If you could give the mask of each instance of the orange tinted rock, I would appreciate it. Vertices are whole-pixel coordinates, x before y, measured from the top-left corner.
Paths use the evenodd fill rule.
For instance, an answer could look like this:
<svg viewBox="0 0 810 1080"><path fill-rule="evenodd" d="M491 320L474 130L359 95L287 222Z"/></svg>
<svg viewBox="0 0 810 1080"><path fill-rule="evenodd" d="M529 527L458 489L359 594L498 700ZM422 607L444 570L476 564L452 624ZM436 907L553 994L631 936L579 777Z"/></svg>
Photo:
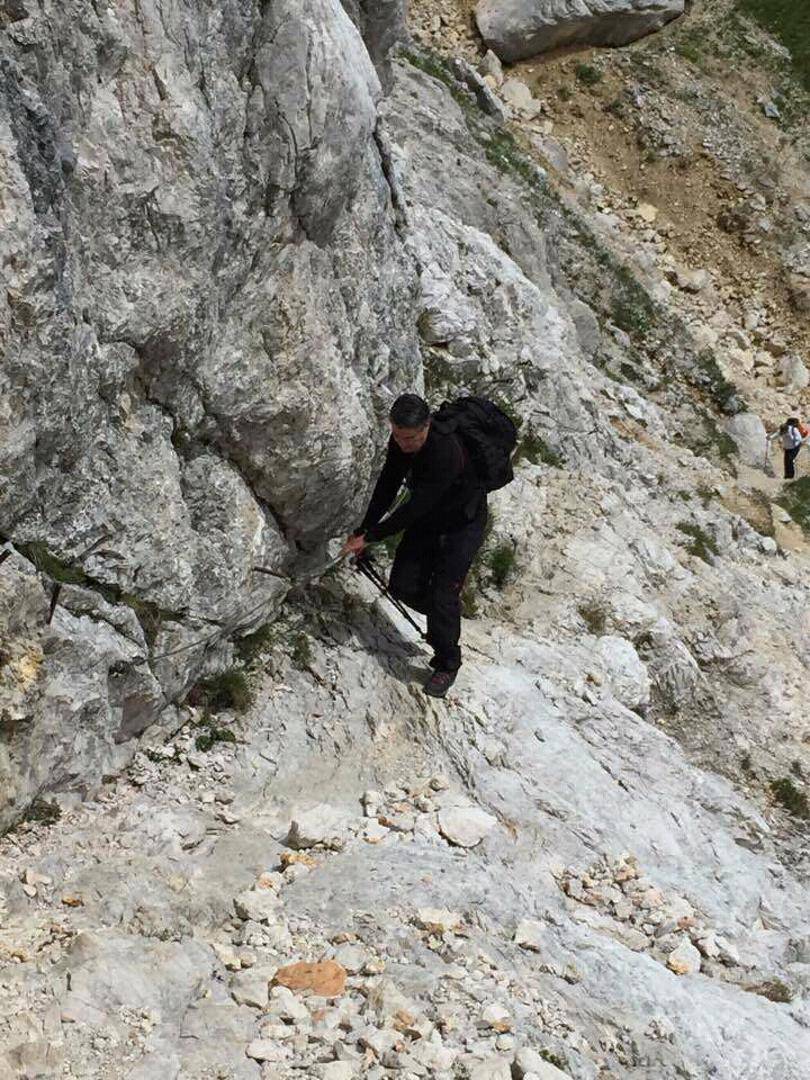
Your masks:
<svg viewBox="0 0 810 1080"><path fill-rule="evenodd" d="M279 969L274 977L273 982L294 991L308 990L321 997L335 997L344 993L347 971L335 961L328 960L319 963L298 962Z"/></svg>

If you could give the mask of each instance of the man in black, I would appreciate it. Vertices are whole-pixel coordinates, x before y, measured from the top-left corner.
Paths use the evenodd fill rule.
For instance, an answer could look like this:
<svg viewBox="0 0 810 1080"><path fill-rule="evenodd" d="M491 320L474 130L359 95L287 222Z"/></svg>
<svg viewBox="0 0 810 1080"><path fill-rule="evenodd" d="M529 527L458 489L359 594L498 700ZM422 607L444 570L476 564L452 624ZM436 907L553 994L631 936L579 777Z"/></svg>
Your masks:
<svg viewBox="0 0 810 1080"><path fill-rule="evenodd" d="M403 531L388 583L391 593L403 603L427 616L428 640L435 652L430 664L434 670L424 688L430 696L443 697L452 685L461 663L460 637L461 594L465 578L484 537L487 514L486 496L459 438L432 418L426 402L414 394L400 395L390 411L391 433L386 460L362 524L344 546L344 552L361 556L367 543L374 543ZM407 476L410 497L383 520Z"/></svg>

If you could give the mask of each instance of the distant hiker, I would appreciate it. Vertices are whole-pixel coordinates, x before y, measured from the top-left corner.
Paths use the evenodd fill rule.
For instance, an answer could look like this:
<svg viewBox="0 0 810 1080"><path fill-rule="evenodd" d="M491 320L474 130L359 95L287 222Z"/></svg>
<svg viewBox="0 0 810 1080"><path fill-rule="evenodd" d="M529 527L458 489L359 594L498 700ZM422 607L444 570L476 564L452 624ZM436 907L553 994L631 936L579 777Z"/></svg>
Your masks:
<svg viewBox="0 0 810 1080"><path fill-rule="evenodd" d="M801 447L806 438L802 434L799 418L790 417L775 431L767 437L768 445L777 438L781 438L781 443L784 453L784 478L791 480L795 478L795 461Z"/></svg>
<svg viewBox="0 0 810 1080"><path fill-rule="evenodd" d="M501 457L503 476L490 480L473 461L467 440L457 433L468 420L471 410L479 409L478 422L485 426L494 420L514 427L493 404L474 398L462 399L462 403L444 407L434 417L422 397L407 393L396 399L389 413L391 431L386 460L362 523L344 545L343 552L361 556L366 545L403 532L390 574L389 589L396 599L427 616L427 638L435 653L429 664L434 670L424 687L427 694L443 698L454 682L461 663L461 595L467 573L484 539L487 512L486 492L511 480L509 455L515 439L507 432ZM384 519L407 476L411 496ZM492 461L497 461L498 450L493 450Z"/></svg>

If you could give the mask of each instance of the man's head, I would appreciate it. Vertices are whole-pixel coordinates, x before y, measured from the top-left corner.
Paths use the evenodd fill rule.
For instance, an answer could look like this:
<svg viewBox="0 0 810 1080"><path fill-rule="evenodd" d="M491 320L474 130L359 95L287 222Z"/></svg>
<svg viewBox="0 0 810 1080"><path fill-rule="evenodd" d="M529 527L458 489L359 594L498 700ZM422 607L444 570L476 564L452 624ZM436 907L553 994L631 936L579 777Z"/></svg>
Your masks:
<svg viewBox="0 0 810 1080"><path fill-rule="evenodd" d="M430 425L430 410L426 402L420 397L414 394L402 394L394 403L389 414L393 439L404 453L417 453L423 446L428 436Z"/></svg>

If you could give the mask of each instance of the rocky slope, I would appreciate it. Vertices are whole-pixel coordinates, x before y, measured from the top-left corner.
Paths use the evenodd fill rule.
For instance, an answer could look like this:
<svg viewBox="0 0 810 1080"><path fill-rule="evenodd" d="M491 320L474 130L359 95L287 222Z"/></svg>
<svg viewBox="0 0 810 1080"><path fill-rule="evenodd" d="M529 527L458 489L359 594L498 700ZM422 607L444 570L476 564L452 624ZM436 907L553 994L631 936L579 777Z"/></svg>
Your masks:
<svg viewBox="0 0 810 1080"><path fill-rule="evenodd" d="M800 830L807 762L807 543L777 484L753 467L762 422L800 404L773 368L736 366L735 349L802 347L789 296L746 330L720 262L703 285L642 212L636 192L613 189L578 152L593 114L581 87L563 131L551 130L536 96L471 68L479 46L447 4L413 5L416 30L429 14L448 59L407 44L386 61L388 43L402 33L400 5L233 3L209 21L178 3L86 11L5 9L6 169L18 179L6 263L4 471L17 494L2 512L12 554L1 564L4 824L40 796L0 849L0 1036L7 1075L99 1077L558 1077L802 1077L809 1051L807 869ZM427 703L417 687L421 659L406 631L344 569L316 581L326 541L350 526L366 492L389 394L424 383L433 402L469 386L505 399L524 421L517 481L493 500L494 527L477 570L478 613L465 624L469 662L449 703ZM308 996L281 968L299 961L335 962ZM56 130L79 150L71 168L55 167ZM776 243L761 264L772 274L785 251ZM188 686L238 660L224 678ZM802 207L778 198L784 219Z"/></svg>

